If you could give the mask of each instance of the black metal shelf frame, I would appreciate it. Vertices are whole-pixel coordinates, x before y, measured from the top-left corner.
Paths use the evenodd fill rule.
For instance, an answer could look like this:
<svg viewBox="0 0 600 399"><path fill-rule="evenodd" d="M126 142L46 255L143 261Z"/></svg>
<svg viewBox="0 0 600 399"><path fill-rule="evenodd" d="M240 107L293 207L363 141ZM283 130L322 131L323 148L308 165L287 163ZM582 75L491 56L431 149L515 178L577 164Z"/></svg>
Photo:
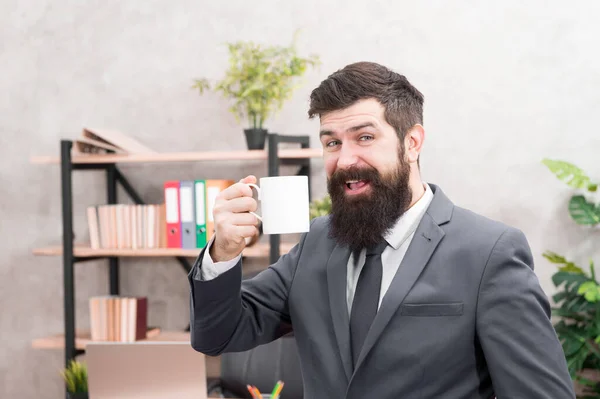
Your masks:
<svg viewBox="0 0 600 399"><path fill-rule="evenodd" d="M63 237L62 243L63 249L63 271L65 367L74 359L85 351L75 348L75 294L74 265L79 262L101 259L109 259L109 291L111 295L119 295L120 290L119 267L119 256L79 257L74 256L73 205L72 172L80 170L106 170L107 204L117 204L117 184L120 184L129 197L137 204L144 204L143 200L130 183L114 164L73 164L71 156L72 140L61 140L61 190ZM301 166L297 175L307 175L309 180L309 200L311 196L310 191L311 174L310 159L280 159L278 153L279 143L295 143L300 144L302 148L309 148L309 136L290 136L271 133L268 136L268 176L279 176L280 164L289 164ZM280 257L280 235L270 235L269 263L274 263ZM185 257L175 257L187 274L191 269L191 265Z"/></svg>

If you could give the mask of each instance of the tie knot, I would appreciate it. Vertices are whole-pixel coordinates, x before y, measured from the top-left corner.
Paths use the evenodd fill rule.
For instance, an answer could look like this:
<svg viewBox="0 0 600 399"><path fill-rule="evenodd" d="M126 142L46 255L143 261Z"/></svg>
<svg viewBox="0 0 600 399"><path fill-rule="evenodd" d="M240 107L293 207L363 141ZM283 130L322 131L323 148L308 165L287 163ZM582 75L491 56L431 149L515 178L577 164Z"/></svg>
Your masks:
<svg viewBox="0 0 600 399"><path fill-rule="evenodd" d="M366 252L366 256L381 255L383 251L384 251L388 244L387 241L384 240L377 245L367 248Z"/></svg>

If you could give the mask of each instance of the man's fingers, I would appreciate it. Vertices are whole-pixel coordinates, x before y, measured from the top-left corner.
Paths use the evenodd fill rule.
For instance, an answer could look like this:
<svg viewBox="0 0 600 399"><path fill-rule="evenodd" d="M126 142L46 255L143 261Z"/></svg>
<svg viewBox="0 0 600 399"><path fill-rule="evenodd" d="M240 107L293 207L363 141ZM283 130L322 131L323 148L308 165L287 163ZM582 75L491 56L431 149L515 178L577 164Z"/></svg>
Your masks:
<svg viewBox="0 0 600 399"><path fill-rule="evenodd" d="M240 182L232 185L227 188L219 193L219 197L225 200L229 200L240 197L252 197L253 195L252 188L246 184Z"/></svg>
<svg viewBox="0 0 600 399"><path fill-rule="evenodd" d="M240 183L249 184L251 183L256 184L257 182L257 178L253 175L249 175L240 180Z"/></svg>
<svg viewBox="0 0 600 399"><path fill-rule="evenodd" d="M258 234L258 230L255 226L247 225L242 225L238 226L230 225L226 229L221 230L221 236L225 236L229 237L228 240L236 245L242 244L246 238L250 238Z"/></svg>
<svg viewBox="0 0 600 399"><path fill-rule="evenodd" d="M227 201L220 202L216 204L214 209L215 213L231 212L234 213L246 212L255 211L257 208L257 201L250 197L238 197Z"/></svg>
<svg viewBox="0 0 600 399"><path fill-rule="evenodd" d="M249 238L254 236L258 233L258 229L254 226L237 226L237 231L240 236L244 238Z"/></svg>
<svg viewBox="0 0 600 399"><path fill-rule="evenodd" d="M229 200L240 197L253 197L253 190L248 184L252 183L255 184L257 180L255 176L251 175L242 179L237 183L234 184L222 191L219 195L219 197L225 200Z"/></svg>
<svg viewBox="0 0 600 399"><path fill-rule="evenodd" d="M250 213L236 213L231 215L231 218L227 221L233 225L238 226L256 226L258 223L258 218L254 215Z"/></svg>

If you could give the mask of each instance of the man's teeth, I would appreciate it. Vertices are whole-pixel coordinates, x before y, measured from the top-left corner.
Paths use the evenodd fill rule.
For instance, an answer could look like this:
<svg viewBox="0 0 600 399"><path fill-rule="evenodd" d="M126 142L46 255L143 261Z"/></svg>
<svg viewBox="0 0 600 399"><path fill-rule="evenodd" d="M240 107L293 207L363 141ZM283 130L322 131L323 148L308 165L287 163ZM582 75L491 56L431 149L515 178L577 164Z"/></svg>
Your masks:
<svg viewBox="0 0 600 399"><path fill-rule="evenodd" d="M346 186L351 190L357 190L361 188L368 183L364 180L350 180L346 182Z"/></svg>

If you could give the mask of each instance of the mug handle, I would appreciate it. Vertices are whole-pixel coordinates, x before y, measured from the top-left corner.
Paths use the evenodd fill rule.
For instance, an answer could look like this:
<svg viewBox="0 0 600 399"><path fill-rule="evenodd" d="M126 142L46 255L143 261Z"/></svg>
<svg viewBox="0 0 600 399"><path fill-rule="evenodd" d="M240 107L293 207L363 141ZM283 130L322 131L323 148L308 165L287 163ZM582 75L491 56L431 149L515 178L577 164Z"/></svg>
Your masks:
<svg viewBox="0 0 600 399"><path fill-rule="evenodd" d="M246 183L247 185L252 187L256 189L258 195L258 199L260 202L261 192L260 188L258 185L251 183ZM256 217L261 221L262 221L262 217L253 212L248 212Z"/></svg>

